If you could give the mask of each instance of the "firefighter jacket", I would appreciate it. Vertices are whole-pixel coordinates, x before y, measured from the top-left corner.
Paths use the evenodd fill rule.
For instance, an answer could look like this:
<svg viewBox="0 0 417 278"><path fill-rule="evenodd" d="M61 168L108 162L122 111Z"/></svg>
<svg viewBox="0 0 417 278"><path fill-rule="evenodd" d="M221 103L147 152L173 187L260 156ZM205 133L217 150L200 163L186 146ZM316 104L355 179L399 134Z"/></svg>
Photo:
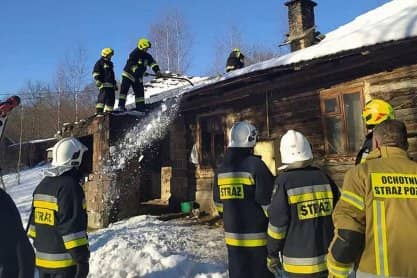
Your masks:
<svg viewBox="0 0 417 278"><path fill-rule="evenodd" d="M225 236L225 243L230 246L249 247L266 246L266 233L268 221L266 213L267 207L270 203L273 187L273 176L262 160L257 156L251 154L252 149L244 148L228 148L225 154L224 161L217 169L215 179L215 185L213 190L214 200L218 211L223 213Z"/></svg>
<svg viewBox="0 0 417 278"><path fill-rule="evenodd" d="M33 199L32 214L30 218L29 234L34 240L34 244L36 251L36 266L40 268L52 271L64 270L77 264L83 264L88 263L90 253L88 245L88 240L86 231L87 227L87 216L83 189L79 184L79 172L74 168L57 176L46 176L37 187L34 192Z"/></svg>
<svg viewBox="0 0 417 278"><path fill-rule="evenodd" d="M339 191L336 185L326 174L316 167L308 166L309 167L287 170L279 175L275 182L276 190L268 210L269 218L268 233L268 257L279 258L279 253L283 254L283 269L288 277L323 277L327 272L325 256L329 245L333 237L333 224L331 216L334 207L339 197Z"/></svg>
<svg viewBox="0 0 417 278"><path fill-rule="evenodd" d="M233 71L231 70L239 69L244 67L244 56L241 52L233 51L232 51L229 56L227 60L226 68L226 72Z"/></svg>
<svg viewBox="0 0 417 278"><path fill-rule="evenodd" d="M357 155L355 162L356 165L362 163L364 163L366 160L367 155L371 152L372 148L372 140L373 132L371 132L366 135L366 138L362 146Z"/></svg>
<svg viewBox="0 0 417 278"><path fill-rule="evenodd" d="M93 76L95 80L98 85L99 89L106 88L115 88L116 86L115 74L114 73L113 64L110 60L103 57L101 57L96 63L94 67L93 74Z"/></svg>
<svg viewBox="0 0 417 278"><path fill-rule="evenodd" d="M0 218L3 226L0 229L0 278L34 278L34 266L35 256L31 245L24 231L19 213L13 201L7 193L0 189Z"/></svg>
<svg viewBox="0 0 417 278"><path fill-rule="evenodd" d="M122 76L123 76L129 79L133 82L138 81L142 82L143 76L148 66L156 73L160 72L160 69L157 63L152 56L148 53L137 48L135 48L130 54L123 71Z"/></svg>
<svg viewBox="0 0 417 278"><path fill-rule="evenodd" d="M406 151L395 147L382 147L371 152L364 164L360 164L348 171L345 176L341 198L335 209L333 217L335 228L335 236L331 244L327 261L329 271L333 277L347 277L355 261L359 260L358 266L357 277L417 277L417 234L415 230L417 226L417 164L408 158Z"/></svg>

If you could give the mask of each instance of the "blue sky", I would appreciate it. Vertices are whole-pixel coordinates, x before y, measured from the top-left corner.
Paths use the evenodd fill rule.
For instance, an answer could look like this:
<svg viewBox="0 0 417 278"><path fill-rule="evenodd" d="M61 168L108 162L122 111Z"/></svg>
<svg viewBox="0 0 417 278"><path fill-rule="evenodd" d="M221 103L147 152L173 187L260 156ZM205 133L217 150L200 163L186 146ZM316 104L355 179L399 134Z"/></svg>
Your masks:
<svg viewBox="0 0 417 278"><path fill-rule="evenodd" d="M2 0L0 7L0 47L2 55L0 66L0 95L7 93L11 94L23 88L27 80L51 82L59 64L68 53L81 46L87 50L88 58L87 63L92 67L99 57L101 48L110 46L115 49L116 54L113 59L117 76L119 77L129 52L134 48L138 37L148 36L149 25L155 22L170 9L175 9L184 15L194 39L193 50L191 54L192 62L188 74L195 75L204 75L212 64L211 60L215 54L216 42L231 24L238 26L242 33L244 41L261 44L268 48L272 49L281 43L287 30L287 10L283 0L262 0L258 1L218 0L157 0L153 1L127 0L116 1L104 0L74 0L68 1L46 0ZM316 22L319 31L326 33L352 20L357 16L389 1L387 0L346 1L338 0L318 0L315 10Z"/></svg>

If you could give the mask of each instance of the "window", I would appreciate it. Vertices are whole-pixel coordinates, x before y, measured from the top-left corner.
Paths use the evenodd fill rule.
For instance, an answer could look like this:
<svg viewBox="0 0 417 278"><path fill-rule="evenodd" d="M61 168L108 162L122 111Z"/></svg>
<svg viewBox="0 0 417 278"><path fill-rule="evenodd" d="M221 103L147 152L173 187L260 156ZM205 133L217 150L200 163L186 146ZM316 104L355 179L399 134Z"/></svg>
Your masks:
<svg viewBox="0 0 417 278"><path fill-rule="evenodd" d="M225 130L222 118L219 116L212 116L210 117L205 117L200 119L200 131L201 140L200 138L201 146L201 164L204 166L210 166L215 167L223 158L224 153L225 149Z"/></svg>
<svg viewBox="0 0 417 278"><path fill-rule="evenodd" d="M364 128L363 121L361 117L363 106L362 88L359 88L352 89L327 91L321 94L321 107L325 140L326 154L352 154L357 152L361 147L364 136Z"/></svg>

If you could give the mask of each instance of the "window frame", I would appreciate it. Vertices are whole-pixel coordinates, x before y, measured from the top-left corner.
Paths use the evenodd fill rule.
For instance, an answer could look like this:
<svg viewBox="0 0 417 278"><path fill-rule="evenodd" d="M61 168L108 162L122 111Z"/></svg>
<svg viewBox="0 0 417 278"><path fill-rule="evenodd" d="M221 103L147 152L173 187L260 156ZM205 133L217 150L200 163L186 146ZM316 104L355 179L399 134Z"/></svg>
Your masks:
<svg viewBox="0 0 417 278"><path fill-rule="evenodd" d="M223 154L226 150L227 142L227 133L225 117L225 113L217 113L215 114L207 114L201 115L197 117L197 123L198 145L198 150L200 154L198 159L200 168L206 169L210 168L212 169L216 168L215 141L214 136L222 133L210 133L210 157L208 162L203 159L203 134L202 121L211 118L217 118L220 122L223 138Z"/></svg>
<svg viewBox="0 0 417 278"><path fill-rule="evenodd" d="M330 157L343 156L355 156L358 151L349 152L349 137L348 133L345 107L344 103L343 96L349 94L359 93L360 104L362 112L364 105L364 85L356 85L358 86L341 87L320 91L320 99L321 119L324 138L325 155ZM343 129L342 134L342 141L343 153L330 153L330 148L328 138L328 131L326 125L326 118L329 117L336 118L340 117L342 124ZM336 103L338 111L334 112L325 112L325 101L331 99L336 99ZM363 123L362 134L364 139L366 132L366 127L360 114L361 119Z"/></svg>

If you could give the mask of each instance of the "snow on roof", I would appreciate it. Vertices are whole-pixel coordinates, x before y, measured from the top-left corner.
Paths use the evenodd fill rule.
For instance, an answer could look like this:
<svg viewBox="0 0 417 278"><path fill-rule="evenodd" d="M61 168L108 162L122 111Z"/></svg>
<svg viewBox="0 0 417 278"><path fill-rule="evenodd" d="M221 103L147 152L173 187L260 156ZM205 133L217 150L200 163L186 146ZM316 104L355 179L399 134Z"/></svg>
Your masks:
<svg viewBox="0 0 417 278"><path fill-rule="evenodd" d="M169 79L165 79L159 82L151 81L145 84L145 103L152 103L160 101L167 98L176 96L226 80L257 71L294 64L320 58L350 50L359 49L365 47L387 42L400 40L417 36L417 1L413 0L393 0L356 18L352 21L326 34L324 39L318 44L275 58L254 64L225 74L221 76L211 77L192 77L191 79L195 86L190 86L187 82ZM134 96L129 93L126 104L134 103Z"/></svg>
<svg viewBox="0 0 417 278"><path fill-rule="evenodd" d="M391 41L394 41L417 36L417 1L413 0L393 0L388 3L357 17L352 21L326 34L324 39L319 43L301 50L290 53L286 55L252 65L242 69L233 72L224 77L228 78L232 76L241 75L248 72L297 63L323 57L341 52L360 48Z"/></svg>
<svg viewBox="0 0 417 278"><path fill-rule="evenodd" d="M187 81L183 80L176 79L170 78L160 78L156 79L152 79L144 84L145 94L145 103L152 103L160 101L167 97L179 94L183 91L191 86ZM192 83L198 83L204 80L208 80L208 77L202 77L184 76L176 74L173 74L173 76L178 77L185 78L189 79ZM126 104L132 106L135 102L134 93L131 88L127 97ZM118 104L118 100L116 100L116 107Z"/></svg>
<svg viewBox="0 0 417 278"><path fill-rule="evenodd" d="M393 0L356 18L352 21L326 34L324 39L318 44L275 58L254 64L244 68L229 72L222 76L202 80L193 87L189 87L179 88L172 96L189 92L222 81L233 78L253 72L271 68L279 67L316 59L346 51L365 47L387 42L400 40L417 36L417 0ZM166 96L170 95L166 91Z"/></svg>

